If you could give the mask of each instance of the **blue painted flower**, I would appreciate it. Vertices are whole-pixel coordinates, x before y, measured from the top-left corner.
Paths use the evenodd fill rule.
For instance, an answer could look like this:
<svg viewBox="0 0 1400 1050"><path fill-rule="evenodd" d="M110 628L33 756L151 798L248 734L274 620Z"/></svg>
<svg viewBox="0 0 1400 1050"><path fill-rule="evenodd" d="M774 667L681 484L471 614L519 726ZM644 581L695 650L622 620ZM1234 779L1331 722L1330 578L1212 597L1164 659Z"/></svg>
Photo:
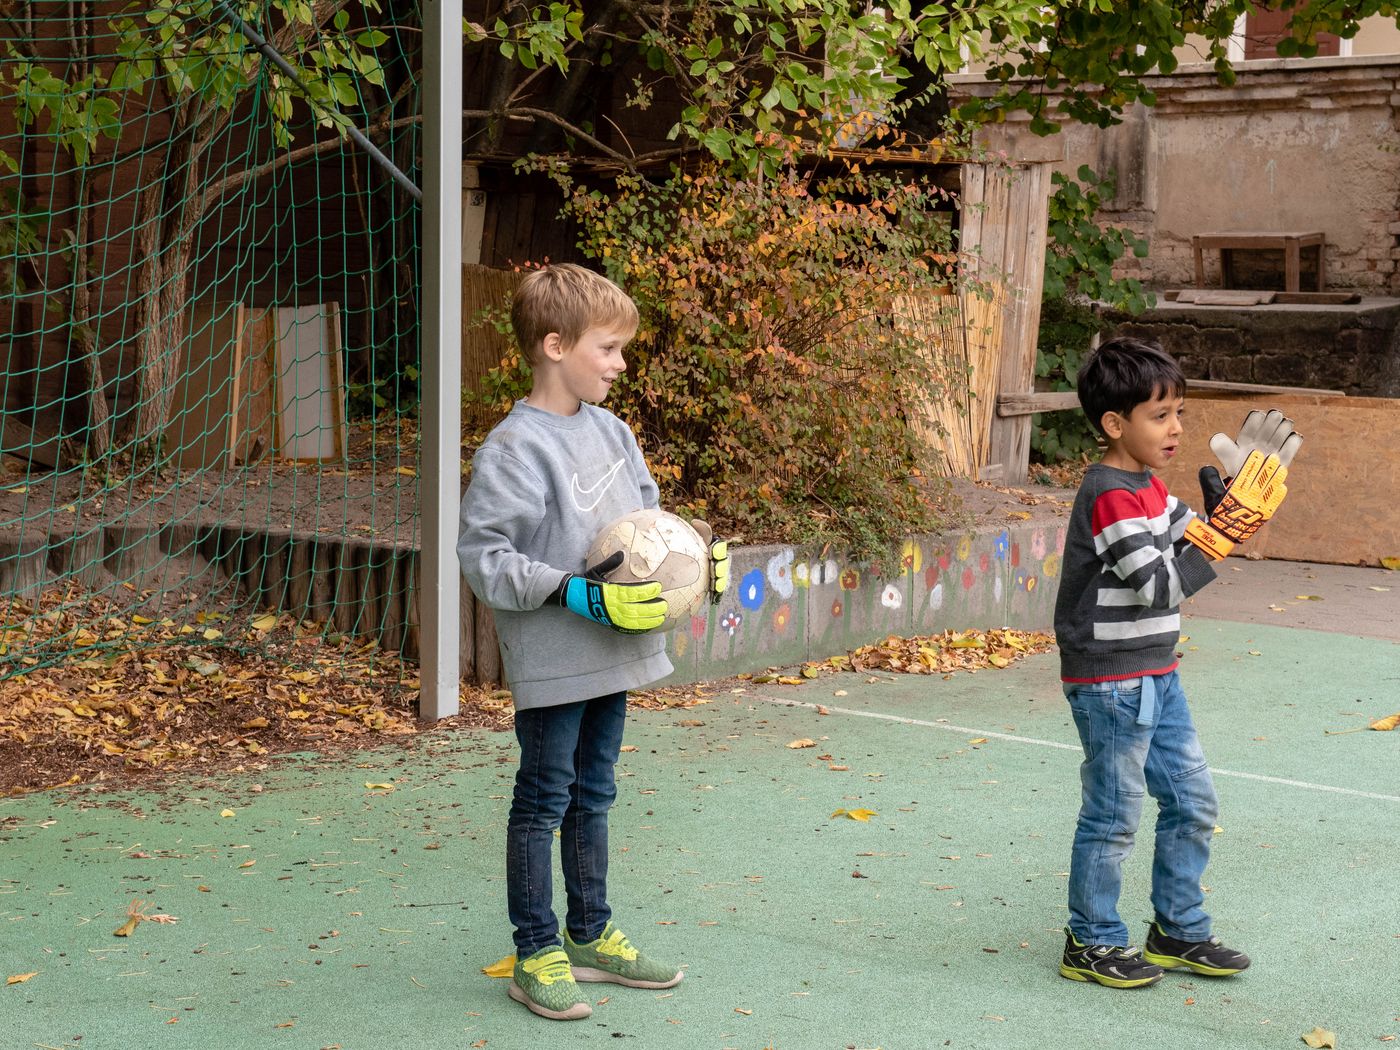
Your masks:
<svg viewBox="0 0 1400 1050"><path fill-rule="evenodd" d="M997 538L995 542L995 555L998 560L1005 560L1009 550L1010 542L1008 531L1003 531Z"/></svg>
<svg viewBox="0 0 1400 1050"><path fill-rule="evenodd" d="M765 596L765 575L763 569L754 569L747 573L741 580L739 590L739 598L743 607L753 610L759 609L763 604Z"/></svg>

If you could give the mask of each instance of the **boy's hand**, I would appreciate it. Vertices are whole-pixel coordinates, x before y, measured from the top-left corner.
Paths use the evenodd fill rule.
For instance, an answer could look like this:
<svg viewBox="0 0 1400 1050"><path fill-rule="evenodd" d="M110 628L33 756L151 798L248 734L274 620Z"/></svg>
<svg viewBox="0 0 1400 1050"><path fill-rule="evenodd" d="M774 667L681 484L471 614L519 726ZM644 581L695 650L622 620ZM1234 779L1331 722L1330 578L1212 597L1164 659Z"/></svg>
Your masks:
<svg viewBox="0 0 1400 1050"><path fill-rule="evenodd" d="M1188 523L1185 538L1214 560L1224 559L1235 545L1248 539L1273 515L1287 494L1285 482L1288 471L1275 453L1266 457L1257 449L1250 453L1233 481L1205 520L1194 518ZM1201 484L1206 488L1204 475Z"/></svg>
<svg viewBox="0 0 1400 1050"><path fill-rule="evenodd" d="M690 523L710 550L710 578L709 597L711 604L718 603L727 590L729 579L729 556L727 550L727 541L713 539L713 531L707 522L698 519Z"/></svg>
<svg viewBox="0 0 1400 1050"><path fill-rule="evenodd" d="M1246 417L1237 437L1233 440L1223 433L1214 434L1208 443L1224 469L1226 483L1237 475L1252 452L1257 450L1266 458L1271 455L1277 455L1281 466L1289 469L1303 439L1294 429L1293 422L1277 409L1267 411L1253 410Z"/></svg>
<svg viewBox="0 0 1400 1050"><path fill-rule="evenodd" d="M621 565L624 555L618 551L601 563L587 568L585 577L568 573L553 595L560 605L583 617L625 634L642 634L661 626L667 612L667 602L660 597L661 583L653 581L638 583L607 583L605 577Z"/></svg>

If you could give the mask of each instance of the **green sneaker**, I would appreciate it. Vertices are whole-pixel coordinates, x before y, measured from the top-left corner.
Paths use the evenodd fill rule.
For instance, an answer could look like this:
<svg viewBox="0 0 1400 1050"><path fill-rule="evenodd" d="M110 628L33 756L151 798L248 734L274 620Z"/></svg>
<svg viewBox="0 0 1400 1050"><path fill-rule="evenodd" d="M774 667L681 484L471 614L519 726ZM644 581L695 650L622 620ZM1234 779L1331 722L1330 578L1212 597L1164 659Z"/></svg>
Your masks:
<svg viewBox="0 0 1400 1050"><path fill-rule="evenodd" d="M555 1020L574 1020L590 1017L593 1008L582 995L571 971L569 958L559 946L549 946L514 964L512 981L508 989L509 996L539 1016Z"/></svg>
<svg viewBox="0 0 1400 1050"><path fill-rule="evenodd" d="M662 989L671 987L679 983L685 975L679 969L661 964L642 955L610 920L599 938L586 944L577 944L566 931L564 935L564 950L572 968L574 979L581 982L609 982L637 988Z"/></svg>

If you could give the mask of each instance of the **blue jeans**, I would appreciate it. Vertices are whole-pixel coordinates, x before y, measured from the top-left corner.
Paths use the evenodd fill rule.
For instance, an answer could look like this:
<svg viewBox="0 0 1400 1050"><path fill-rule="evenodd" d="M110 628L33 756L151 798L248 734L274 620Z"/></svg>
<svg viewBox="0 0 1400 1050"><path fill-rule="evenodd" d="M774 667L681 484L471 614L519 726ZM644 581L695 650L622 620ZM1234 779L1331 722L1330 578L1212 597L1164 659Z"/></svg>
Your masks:
<svg viewBox="0 0 1400 1050"><path fill-rule="evenodd" d="M552 862L554 831L560 828L562 864L567 898L566 929L581 944L599 937L612 915L607 902L608 837L607 814L616 797L614 767L619 756L626 714L627 693L622 692L576 703L516 712L515 727L521 753L507 829L507 883L508 911L518 957L522 959L547 946L560 944L558 922L553 909Z"/></svg>
<svg viewBox="0 0 1400 1050"><path fill-rule="evenodd" d="M1159 803L1150 891L1156 919L1167 936L1196 942L1210 937L1210 919L1203 908L1204 897L1200 882L1207 864L1218 811L1217 795L1175 670L1149 681L1149 703L1143 703L1142 679L1064 686L1086 756L1081 766L1082 804L1074 837L1069 884L1070 930L1082 944L1128 945L1128 930L1118 913L1122 865L1132 850L1146 789Z"/></svg>

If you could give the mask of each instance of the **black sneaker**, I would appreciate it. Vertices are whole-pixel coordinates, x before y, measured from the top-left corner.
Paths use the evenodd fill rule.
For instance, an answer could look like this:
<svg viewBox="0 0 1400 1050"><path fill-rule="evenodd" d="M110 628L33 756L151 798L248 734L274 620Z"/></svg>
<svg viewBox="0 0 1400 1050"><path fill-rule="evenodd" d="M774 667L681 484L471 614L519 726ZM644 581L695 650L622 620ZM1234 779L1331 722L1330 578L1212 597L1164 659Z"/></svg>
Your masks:
<svg viewBox="0 0 1400 1050"><path fill-rule="evenodd" d="M1112 988L1134 988L1150 985L1160 980L1164 974L1162 967L1144 960L1139 948L1103 944L1087 945L1079 943L1070 930L1065 928L1066 944L1060 967L1061 976L1078 981L1094 981Z"/></svg>
<svg viewBox="0 0 1400 1050"><path fill-rule="evenodd" d="M1154 920L1150 926L1143 953L1145 959L1166 969L1186 967L1197 973L1210 976L1232 976L1250 967L1250 958L1243 953L1226 947L1213 934L1208 940L1196 942L1179 940L1166 935Z"/></svg>

